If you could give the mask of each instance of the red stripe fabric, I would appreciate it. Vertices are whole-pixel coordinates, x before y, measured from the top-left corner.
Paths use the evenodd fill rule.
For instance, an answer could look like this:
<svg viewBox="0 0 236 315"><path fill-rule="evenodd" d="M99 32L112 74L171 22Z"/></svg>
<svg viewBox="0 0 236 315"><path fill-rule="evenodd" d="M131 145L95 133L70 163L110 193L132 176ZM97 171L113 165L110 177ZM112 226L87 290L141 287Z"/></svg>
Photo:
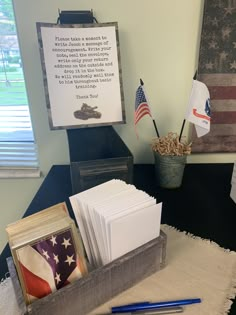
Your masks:
<svg viewBox="0 0 236 315"><path fill-rule="evenodd" d="M135 124L137 124L140 119L145 115L148 114L151 118L151 115L150 110L148 105L144 103L142 103L142 105L141 103L135 112Z"/></svg>
<svg viewBox="0 0 236 315"><path fill-rule="evenodd" d="M236 99L236 86L208 86L208 88L210 92L210 96L211 100L223 100Z"/></svg>
<svg viewBox="0 0 236 315"><path fill-rule="evenodd" d="M140 119L144 116L146 115L150 115L150 112L148 110L144 110L139 113L138 117L135 117L135 124L137 124Z"/></svg>
<svg viewBox="0 0 236 315"><path fill-rule="evenodd" d="M19 262L22 274L24 278L24 282L26 287L26 292L31 295L37 298L41 298L46 296L51 293L52 293L51 289L47 281L44 280L33 273L29 270L22 264Z"/></svg>
<svg viewBox="0 0 236 315"><path fill-rule="evenodd" d="M211 121L214 124L236 124L236 112L234 111L221 111L223 112L217 111L219 112L212 112Z"/></svg>

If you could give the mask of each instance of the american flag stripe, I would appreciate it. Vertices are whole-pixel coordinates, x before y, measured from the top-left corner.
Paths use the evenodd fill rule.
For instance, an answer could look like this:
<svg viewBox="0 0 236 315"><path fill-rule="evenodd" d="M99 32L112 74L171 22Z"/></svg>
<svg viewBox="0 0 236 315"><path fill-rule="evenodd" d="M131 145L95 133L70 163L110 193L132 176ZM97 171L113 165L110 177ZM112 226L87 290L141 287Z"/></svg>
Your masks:
<svg viewBox="0 0 236 315"><path fill-rule="evenodd" d="M55 281L50 267L42 256L34 249L30 246L26 246L20 249L17 252L19 263L24 280L26 291L26 293L34 297L33 299L43 297L52 292L56 291Z"/></svg>
<svg viewBox="0 0 236 315"><path fill-rule="evenodd" d="M204 142L204 138L206 138L207 136L202 137L202 140L195 149L194 152L197 152L195 153L206 151L206 146L207 148L207 152L220 152L227 149L227 152L234 152L234 143L236 143L236 125L232 124L222 124L220 129L219 130L218 125L214 124L216 125L211 125L211 137L207 138L207 142ZM196 139L197 142L199 138L195 135Z"/></svg>
<svg viewBox="0 0 236 315"><path fill-rule="evenodd" d="M236 126L235 128L236 120L236 74L222 73L214 73L210 74L203 74L199 75L199 79L206 84L210 92L211 106L211 125L210 132L202 138L197 138L195 130L193 130L192 138L193 142L192 147L192 152L235 152L236 146Z"/></svg>
<svg viewBox="0 0 236 315"><path fill-rule="evenodd" d="M201 74L198 76L200 81L204 82L208 87L208 88L211 86L236 86L236 74L218 73L214 73L212 74Z"/></svg>
<svg viewBox="0 0 236 315"><path fill-rule="evenodd" d="M144 103L142 103L142 105L141 103L136 111L135 116L135 124L139 123L138 122L143 116L148 115L151 117L150 109L149 108L148 104Z"/></svg>
<svg viewBox="0 0 236 315"><path fill-rule="evenodd" d="M39 277L26 268L23 264L19 263L21 270L22 276L23 276L26 287L26 290L27 294L31 295L33 299L37 298L41 298L46 296L51 293L52 293L52 291L47 281Z"/></svg>
<svg viewBox="0 0 236 315"><path fill-rule="evenodd" d="M47 283L48 282L52 292L56 289L55 285L55 281L53 275L51 271L51 268L47 262L35 249L28 245L18 249L17 253L19 262L22 264L29 270L37 276L43 279L47 279Z"/></svg>
<svg viewBox="0 0 236 315"><path fill-rule="evenodd" d="M225 100L236 99L236 86L208 86L210 94L212 100L216 99L219 100Z"/></svg>
<svg viewBox="0 0 236 315"><path fill-rule="evenodd" d="M217 111L219 112L212 113L211 123L214 124L235 124L236 122L236 110L235 112L231 111L230 112L226 111Z"/></svg>
<svg viewBox="0 0 236 315"><path fill-rule="evenodd" d="M197 138L196 134L195 137L196 140L193 140L199 143L194 143L195 145L192 151L193 152L197 153L206 152L210 153L217 152L235 152L236 135L225 135L219 134L221 135L214 135L209 137L208 135L205 136L201 138ZM192 133L195 133L194 129Z"/></svg>
<svg viewBox="0 0 236 315"><path fill-rule="evenodd" d="M226 112L236 111L236 100L224 100L223 104L222 101L223 100L211 100L211 108L213 112L214 113L220 111L228 111Z"/></svg>
<svg viewBox="0 0 236 315"><path fill-rule="evenodd" d="M213 124L215 125L211 125L211 131L210 131L212 136L219 136L236 135L236 124L221 124L221 128L219 129L217 124Z"/></svg>
<svg viewBox="0 0 236 315"><path fill-rule="evenodd" d="M214 136L219 136L236 135L236 124L222 124L220 130L217 125L217 124L211 126L211 135Z"/></svg>

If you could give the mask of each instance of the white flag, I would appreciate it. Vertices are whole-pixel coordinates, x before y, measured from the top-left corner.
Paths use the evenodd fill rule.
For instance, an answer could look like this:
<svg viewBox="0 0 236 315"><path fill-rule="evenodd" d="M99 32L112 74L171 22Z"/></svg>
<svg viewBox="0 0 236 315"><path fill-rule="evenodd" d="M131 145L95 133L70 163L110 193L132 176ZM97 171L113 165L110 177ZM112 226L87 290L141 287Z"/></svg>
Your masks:
<svg viewBox="0 0 236 315"><path fill-rule="evenodd" d="M210 96L209 91L206 85L202 82L195 80L193 80L193 84L189 102L186 115L185 117L186 119L187 120L195 125L196 132L198 137L200 137L206 135L210 130L210 116L211 112L210 107Z"/></svg>

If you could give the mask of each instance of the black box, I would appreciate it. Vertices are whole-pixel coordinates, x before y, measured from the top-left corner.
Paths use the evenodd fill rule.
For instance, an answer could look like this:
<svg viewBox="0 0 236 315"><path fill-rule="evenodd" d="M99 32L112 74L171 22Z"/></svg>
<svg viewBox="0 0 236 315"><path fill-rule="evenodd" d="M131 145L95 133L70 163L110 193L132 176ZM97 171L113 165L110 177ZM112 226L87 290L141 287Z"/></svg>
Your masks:
<svg viewBox="0 0 236 315"><path fill-rule="evenodd" d="M92 23L94 22L93 13L94 12L86 10L84 11L61 11L59 14L59 18L60 24L79 24L88 23Z"/></svg>
<svg viewBox="0 0 236 315"><path fill-rule="evenodd" d="M128 183L133 183L133 157L131 152L116 132L111 126L106 126L104 127L84 128L67 130L69 144L71 177L72 185L72 193L75 194L112 179L120 179Z"/></svg>

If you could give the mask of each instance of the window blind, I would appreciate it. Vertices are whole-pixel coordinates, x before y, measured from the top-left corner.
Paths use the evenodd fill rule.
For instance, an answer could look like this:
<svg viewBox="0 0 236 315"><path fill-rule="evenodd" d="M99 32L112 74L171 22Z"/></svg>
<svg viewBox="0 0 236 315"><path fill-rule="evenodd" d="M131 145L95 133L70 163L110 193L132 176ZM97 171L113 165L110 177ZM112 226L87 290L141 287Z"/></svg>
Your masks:
<svg viewBox="0 0 236 315"><path fill-rule="evenodd" d="M6 169L12 169L14 174L16 173L16 169L18 168L22 169L21 174L23 170L33 171L33 169L38 169L37 147L36 146L33 135L29 110L28 106L24 105L25 106L0 106L0 172L3 172L6 176Z"/></svg>

